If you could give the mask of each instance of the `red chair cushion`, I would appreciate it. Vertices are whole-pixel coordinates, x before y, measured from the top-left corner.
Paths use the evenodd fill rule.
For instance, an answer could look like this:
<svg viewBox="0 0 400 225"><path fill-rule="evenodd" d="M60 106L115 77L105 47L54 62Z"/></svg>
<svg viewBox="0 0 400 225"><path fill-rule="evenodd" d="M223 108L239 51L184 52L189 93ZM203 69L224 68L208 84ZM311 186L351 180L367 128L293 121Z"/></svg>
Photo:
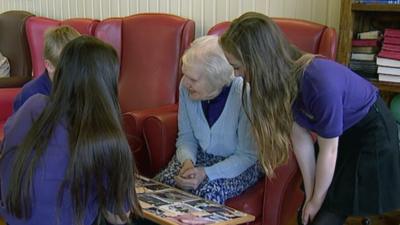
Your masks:
<svg viewBox="0 0 400 225"><path fill-rule="evenodd" d="M254 185L249 188L240 195L236 197L227 200L225 204L228 206L233 208L250 214L256 217L255 221L261 221L264 207L263 209L264 190L265 191L264 187L265 185L265 178L262 178Z"/></svg>
<svg viewBox="0 0 400 225"><path fill-rule="evenodd" d="M3 127L9 116L11 116L13 107L12 107L15 96L19 93L20 89L21 88L1 88L0 101L0 141L3 139L4 135Z"/></svg>

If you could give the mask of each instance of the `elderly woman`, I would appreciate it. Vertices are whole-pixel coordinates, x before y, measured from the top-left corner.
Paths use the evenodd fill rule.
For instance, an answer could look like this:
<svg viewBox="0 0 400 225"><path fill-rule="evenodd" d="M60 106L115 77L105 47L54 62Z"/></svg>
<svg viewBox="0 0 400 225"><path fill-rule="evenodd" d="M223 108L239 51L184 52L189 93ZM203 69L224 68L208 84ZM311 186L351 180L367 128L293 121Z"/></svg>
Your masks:
<svg viewBox="0 0 400 225"><path fill-rule="evenodd" d="M181 188L206 199L220 203L224 203L226 199L236 196L255 183L262 175L261 170L257 162L257 152L255 148L255 142L251 134L249 121L242 107L242 93L243 81L241 77L234 78L233 69L226 59L222 50L218 44L218 36L206 36L196 39L185 53L182 59L183 64L182 68L184 75L181 81L178 118L178 137L176 145L177 151L166 169L156 176L155 179L167 184Z"/></svg>

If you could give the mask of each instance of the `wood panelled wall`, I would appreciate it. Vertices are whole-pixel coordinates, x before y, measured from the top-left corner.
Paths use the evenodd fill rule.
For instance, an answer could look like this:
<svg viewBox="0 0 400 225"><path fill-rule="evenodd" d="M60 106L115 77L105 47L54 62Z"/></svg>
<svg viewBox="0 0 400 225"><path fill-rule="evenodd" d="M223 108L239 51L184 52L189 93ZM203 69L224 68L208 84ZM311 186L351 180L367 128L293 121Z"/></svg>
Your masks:
<svg viewBox="0 0 400 225"><path fill-rule="evenodd" d="M101 19L112 17L125 16L142 12L159 12L170 13L193 19L196 23L196 37L205 34L210 27L219 22L232 19L247 11L257 11L273 17L285 17L303 19L312 21L334 27L338 31L339 26L340 6L340 0L0 0L0 12L11 10L24 10L29 11L39 16L44 16L57 19L63 19L77 17L87 17Z"/></svg>

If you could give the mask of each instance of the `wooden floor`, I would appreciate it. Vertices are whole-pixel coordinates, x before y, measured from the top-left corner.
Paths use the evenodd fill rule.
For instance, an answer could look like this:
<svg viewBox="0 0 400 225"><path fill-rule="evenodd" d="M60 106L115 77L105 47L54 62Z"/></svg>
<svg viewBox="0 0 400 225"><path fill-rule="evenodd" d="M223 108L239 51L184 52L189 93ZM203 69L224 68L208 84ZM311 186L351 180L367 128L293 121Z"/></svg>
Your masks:
<svg viewBox="0 0 400 225"><path fill-rule="evenodd" d="M400 225L400 210L397 211L385 214L381 216L376 216L370 217L371 221L370 225ZM359 217L351 217L346 220L345 225L362 225L362 222L363 218ZM298 225L295 219L296 218L292 219L288 225Z"/></svg>
<svg viewBox="0 0 400 225"><path fill-rule="evenodd" d="M370 217L371 219L371 224L369 225L400 225L400 210L398 211L397 211L385 214L380 216L376 216ZM354 218L350 218L346 221L346 225L359 225L363 224L361 222L363 218L357 217L352 217Z"/></svg>

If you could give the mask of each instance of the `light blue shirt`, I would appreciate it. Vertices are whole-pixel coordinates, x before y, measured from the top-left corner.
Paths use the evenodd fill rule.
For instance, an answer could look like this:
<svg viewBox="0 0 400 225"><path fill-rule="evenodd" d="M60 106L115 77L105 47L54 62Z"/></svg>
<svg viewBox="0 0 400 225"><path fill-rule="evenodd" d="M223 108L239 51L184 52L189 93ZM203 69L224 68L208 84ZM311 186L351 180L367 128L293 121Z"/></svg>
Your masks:
<svg viewBox="0 0 400 225"><path fill-rule="evenodd" d="M181 163L188 159L192 160L195 165L196 161L197 150L205 151L210 154L226 157L226 159L209 167L204 168L207 176L211 180L222 178L232 178L238 176L248 168L256 163L257 159L256 145L250 129L250 123L246 115L242 106L242 87L243 81L241 77L233 78L232 86L222 113L212 127L209 126L202 109L201 101L191 99L187 89L181 83L180 88L180 92L178 116L178 137L176 145L177 149L177 158Z"/></svg>

